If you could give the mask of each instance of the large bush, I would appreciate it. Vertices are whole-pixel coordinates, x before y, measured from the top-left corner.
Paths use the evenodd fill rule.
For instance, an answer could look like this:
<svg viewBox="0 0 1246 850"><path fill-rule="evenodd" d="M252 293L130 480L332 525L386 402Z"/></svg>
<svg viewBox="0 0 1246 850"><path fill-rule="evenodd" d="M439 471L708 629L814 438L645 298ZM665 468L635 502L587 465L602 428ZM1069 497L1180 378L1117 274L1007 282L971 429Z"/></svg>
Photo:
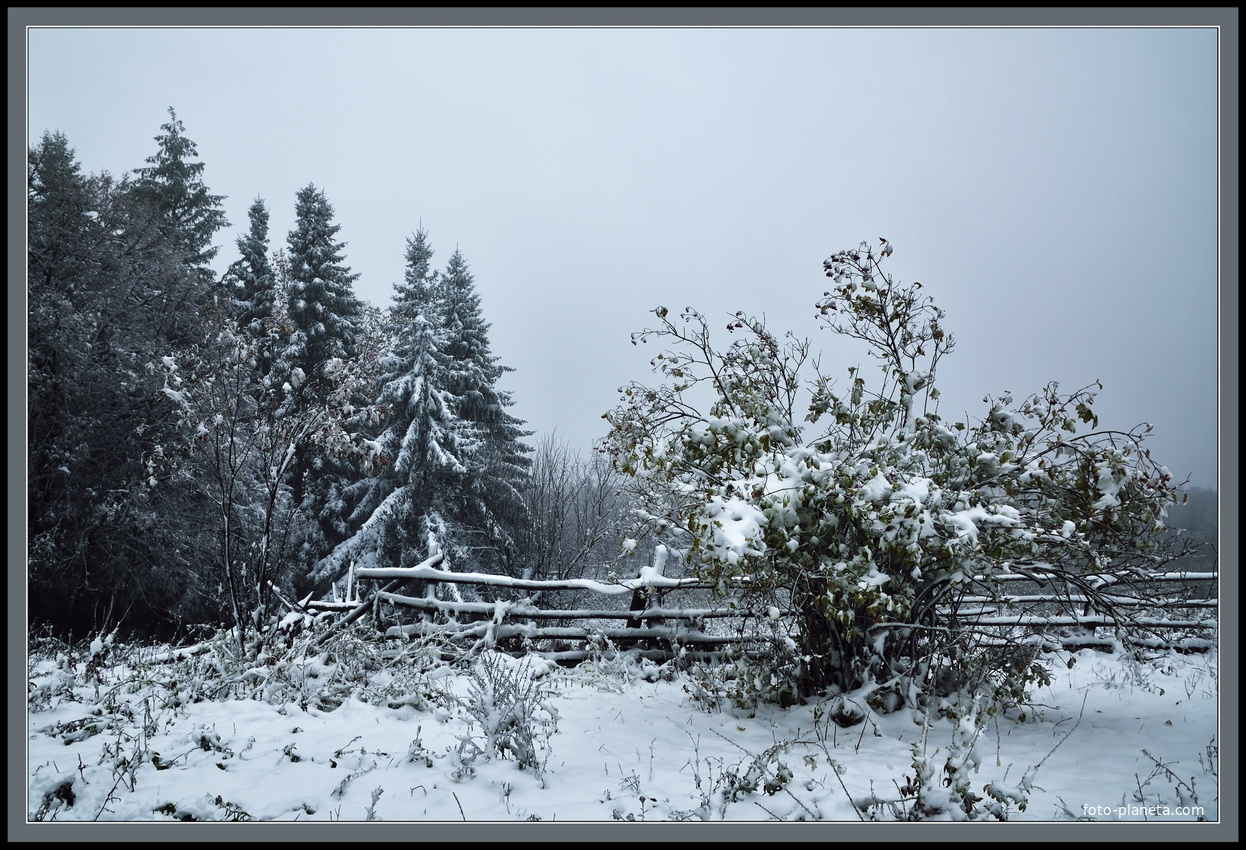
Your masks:
<svg viewBox="0 0 1246 850"><path fill-rule="evenodd" d="M834 285L817 304L821 319L834 331L866 344L879 370L849 368L842 390L821 372L807 341L773 335L761 321L738 312L726 327L735 339L724 348L715 347L704 315L687 308L677 320L662 306L654 311L659 323L632 338L665 346L652 362L664 380L655 388L632 382L607 418L612 428L606 447L616 468L632 478L644 529L681 552L693 570L746 614L782 627L769 662L803 694L871 689L876 706L896 707L923 692L991 688L996 695L1019 697L1028 682L1045 674L1015 632L971 626L960 601L971 587L979 602L1001 574L1030 575L1063 590L1069 606L1098 608L1127 621L1094 578L1109 571L1119 579L1162 563L1167 555L1155 545L1176 484L1142 445L1149 425L1126 431L1101 430L1093 410L1097 384L1063 395L1054 382L1024 399L986 397L987 409L978 421L948 422L939 417L935 369L954 345L943 315L917 283L901 284L882 268L893 247L884 241L835 254L823 264Z"/></svg>

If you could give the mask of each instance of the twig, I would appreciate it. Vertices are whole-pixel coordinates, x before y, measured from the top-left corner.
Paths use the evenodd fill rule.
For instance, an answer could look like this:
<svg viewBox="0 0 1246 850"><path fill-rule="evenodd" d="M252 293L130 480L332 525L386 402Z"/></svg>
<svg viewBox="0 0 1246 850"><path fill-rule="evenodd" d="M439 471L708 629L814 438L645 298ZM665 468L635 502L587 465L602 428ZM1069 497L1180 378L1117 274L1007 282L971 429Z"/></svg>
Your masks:
<svg viewBox="0 0 1246 850"><path fill-rule="evenodd" d="M837 763L828 757L828 761L832 772L843 790L859 820L864 821L864 818L855 801L848 790L839 772Z"/></svg>
<svg viewBox="0 0 1246 850"><path fill-rule="evenodd" d="M1076 730L1082 721L1084 714L1084 709L1088 695L1088 691L1084 696L1082 705L1076 723L1069 731L1047 754L1038 764L1034 766L1033 770L1037 771L1047 760Z"/></svg>
<svg viewBox="0 0 1246 850"><path fill-rule="evenodd" d="M755 805L756 805L772 817L775 821L782 821L783 819L779 817L765 807L758 801L754 801Z"/></svg>
<svg viewBox="0 0 1246 850"><path fill-rule="evenodd" d="M735 746L747 755L754 755L750 751L737 742L732 740L715 729L711 728L710 731L714 732L717 735Z"/></svg>
<svg viewBox="0 0 1246 850"><path fill-rule="evenodd" d="M456 793L452 791L452 796L453 796L459 808L461 816L464 822L468 821L467 820L460 801L459 800Z"/></svg>
<svg viewBox="0 0 1246 850"><path fill-rule="evenodd" d="M1148 820L1146 813L1146 803L1145 794L1142 788L1140 777L1135 772L1135 778L1138 789L1138 798L1141 805L1140 810L1143 816L1144 821Z"/></svg>
<svg viewBox="0 0 1246 850"><path fill-rule="evenodd" d="M351 744L363 737L358 735L353 738L345 745L343 747L338 749L335 753L335 758L341 758L343 754Z"/></svg>
<svg viewBox="0 0 1246 850"><path fill-rule="evenodd" d="M786 785L784 785L783 789L813 820L817 821L821 819L816 815L800 800L794 795Z"/></svg>
<svg viewBox="0 0 1246 850"><path fill-rule="evenodd" d="M121 799L115 796L113 792L118 788L124 775L123 771L116 780L112 788L105 796L105 800L100 809L96 814L92 821L98 821L101 816L107 809L108 803L117 802Z"/></svg>

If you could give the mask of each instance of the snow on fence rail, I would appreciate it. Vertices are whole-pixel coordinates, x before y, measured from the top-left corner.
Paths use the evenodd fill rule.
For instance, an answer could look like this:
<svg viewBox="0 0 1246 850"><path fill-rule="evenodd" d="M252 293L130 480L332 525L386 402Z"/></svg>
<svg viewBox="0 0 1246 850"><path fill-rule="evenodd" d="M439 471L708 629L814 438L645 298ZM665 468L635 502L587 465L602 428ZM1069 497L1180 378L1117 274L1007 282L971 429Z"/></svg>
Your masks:
<svg viewBox="0 0 1246 850"><path fill-rule="evenodd" d="M515 654L534 653L560 663L576 663L604 651L629 650L660 661L674 656L712 658L730 647L744 654L766 653L775 635L729 599L710 605L671 606L666 600L673 594L694 593L707 602L709 585L694 578L671 578L662 574L666 553L660 549L654 567L643 567L636 578L610 582L588 579L536 580L481 573L454 573L445 569L439 554L412 568L360 568L353 570L353 582L385 582L358 600L303 601L307 610L339 613L338 627L371 613L383 635L392 638L430 637L442 639L448 647L472 652L492 647ZM1022 638L1048 649L1110 648L1117 645L1123 628L1134 645L1199 652L1215 645L1218 605L1216 572L1110 573L1079 577L1071 584L1065 576L1036 569L966 581L966 590L943 606L940 613L957 625L1010 641ZM631 595L626 606L582 605L564 608L539 606L534 599L569 593L607 599ZM399 592L413 583L423 583L422 596ZM437 586L452 588L453 599L438 598ZM462 599L459 588L473 587L475 599ZM398 623L395 611L413 613ZM1002 591L1024 582L1015 594ZM887 628L904 628L905 624L879 624ZM488 601L478 598L483 593L497 597Z"/></svg>

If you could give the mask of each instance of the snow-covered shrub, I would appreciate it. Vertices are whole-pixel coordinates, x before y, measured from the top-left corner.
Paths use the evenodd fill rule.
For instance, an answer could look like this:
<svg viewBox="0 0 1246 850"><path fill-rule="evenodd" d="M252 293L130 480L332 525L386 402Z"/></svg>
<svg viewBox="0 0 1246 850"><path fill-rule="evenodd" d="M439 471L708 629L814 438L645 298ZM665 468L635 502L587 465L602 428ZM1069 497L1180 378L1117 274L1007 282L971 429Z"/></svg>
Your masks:
<svg viewBox="0 0 1246 850"><path fill-rule="evenodd" d="M735 762L719 757L701 757L694 745L694 756L686 763L691 772L700 805L692 811L673 811L674 820L726 820L729 806L751 798L756 802L756 796L773 796L786 789L795 774L786 760L794 745L793 741L780 741L756 754L744 750L745 757Z"/></svg>
<svg viewBox="0 0 1246 850"><path fill-rule="evenodd" d="M76 654L73 647L60 639L48 635L32 636L28 646L27 660L28 704L32 711L49 708L57 702L67 700L74 701L78 699L74 689L78 682Z"/></svg>
<svg viewBox="0 0 1246 850"><path fill-rule="evenodd" d="M906 812L911 819L930 819L944 816L956 820L976 819L983 796L974 792L972 781L980 766L981 758L976 746L984 731L979 716L971 714L954 723L952 736L945 752L937 747L932 754L926 752L927 736L911 745L913 775L904 791L913 796L913 807Z"/></svg>
<svg viewBox="0 0 1246 850"><path fill-rule="evenodd" d="M690 307L676 320L664 306L654 310L659 325L633 335L633 343L657 341L670 346L651 361L665 381L657 387L629 383L607 418L612 428L604 447L618 471L630 477L641 529L678 553L696 575L759 621L777 617L787 630L768 666L792 671L788 687L766 685L756 693L848 693L867 685L893 683L902 704L924 690L987 689L1013 701L1046 672L1010 648L972 655L979 668L966 674L966 652L986 644L967 640L970 634L1017 640L998 624L982 627L974 615L1003 594L998 577L1022 575L1059 589L1050 614L1104 613L1129 631L1130 614L1114 605L1097 578L1108 572L1119 578L1166 563L1159 541L1165 511L1177 492L1170 473L1152 461L1143 443L1149 424L1127 431L1099 430L1093 407L1097 383L1064 395L1054 382L1018 402L1008 392L984 400L988 408L978 421L945 422L938 413L937 365L954 346L940 311L915 282L904 286L881 269L893 247L882 243L837 253L823 264L836 286L817 303L821 318L833 331L864 344L877 362L880 381L867 381L867 370L849 367L844 391L824 375L808 341L774 336L760 320L737 312L726 327L737 338L723 350L711 342L708 319Z"/></svg>
<svg viewBox="0 0 1246 850"><path fill-rule="evenodd" d="M709 661L691 663L688 667L683 688L692 700L712 712L729 706L739 710L755 710L759 703L768 702L788 706L796 703L799 698L794 686L795 678L795 659L780 643L772 653L746 654L731 645L719 656Z"/></svg>
<svg viewBox="0 0 1246 850"><path fill-rule="evenodd" d="M1042 763L1028 767L1013 785L1004 778L983 782L979 775L982 759L979 746L992 713L989 700L980 699L952 719L949 739L945 746L931 747L930 735L936 727L933 716L925 718L921 740L911 743L911 773L895 783L898 797L886 799L872 795L855 803L872 820L924 821L929 820L973 821L1007 820L1014 811L1026 811L1036 774Z"/></svg>
<svg viewBox="0 0 1246 850"><path fill-rule="evenodd" d="M783 789L793 777L793 770L781 758L790 748L790 742L781 742L770 747L748 760L726 771L726 781L723 795L731 802L737 801L745 795L760 792L772 797Z"/></svg>
<svg viewBox="0 0 1246 850"><path fill-rule="evenodd" d="M621 648L607 636L597 632L588 633L584 646L587 657L573 668L573 676L579 681L599 689L621 693L630 684L637 681L672 681L684 666L680 657L661 662L651 659L632 648Z"/></svg>
<svg viewBox="0 0 1246 850"><path fill-rule="evenodd" d="M557 731L558 713L551 700L553 689L541 678L547 670L531 656L519 660L500 652L485 651L476 661L472 669L464 706L472 727L460 740L456 753L459 764L458 776L470 776L474 771L472 766L477 758L491 759L495 755L516 760L520 769L532 769L542 780L549 753L549 738Z"/></svg>
<svg viewBox="0 0 1246 850"><path fill-rule="evenodd" d="M261 699L272 704L297 703L303 710L311 706L323 711L332 711L349 699L396 708L408 705L420 710L435 704L446 704L451 698L438 683L442 637L433 636L394 642L381 639L372 629L356 623L332 632L317 632L283 637L282 632L273 633L262 655L253 661L239 656L235 648L228 664L230 689L236 696ZM229 652L228 642L219 648Z"/></svg>

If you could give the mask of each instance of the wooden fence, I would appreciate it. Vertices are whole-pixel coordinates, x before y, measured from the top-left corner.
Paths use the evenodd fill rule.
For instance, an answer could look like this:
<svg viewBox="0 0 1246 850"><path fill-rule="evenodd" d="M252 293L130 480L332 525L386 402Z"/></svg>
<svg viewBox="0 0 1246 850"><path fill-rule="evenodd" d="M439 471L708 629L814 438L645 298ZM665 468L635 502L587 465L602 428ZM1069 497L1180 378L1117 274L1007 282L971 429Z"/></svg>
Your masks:
<svg viewBox="0 0 1246 850"><path fill-rule="evenodd" d="M660 564L642 569L636 578L611 582L580 579L541 581L478 573L454 573L444 569L441 555L412 568L360 568L352 571L356 600L305 602L308 610L339 613L338 626L371 614L382 633L388 638L436 638L454 654L494 648L516 654L538 654L558 663L573 664L601 654L627 650L661 662L673 658L714 659L730 646L744 655L770 652L775 638L772 622L764 622L723 599L710 605L709 586L695 579L664 577ZM1036 642L1046 649L1115 648L1127 633L1130 645L1204 652L1216 644L1218 573L1210 572L1107 573L1082 577L1074 584L1037 569L968 581L940 612L945 621L973 631L981 640ZM572 607L552 607L544 601L572 595L580 602ZM794 628L789 612L777 612L780 623ZM424 589L420 596L402 592L412 584Z"/></svg>

